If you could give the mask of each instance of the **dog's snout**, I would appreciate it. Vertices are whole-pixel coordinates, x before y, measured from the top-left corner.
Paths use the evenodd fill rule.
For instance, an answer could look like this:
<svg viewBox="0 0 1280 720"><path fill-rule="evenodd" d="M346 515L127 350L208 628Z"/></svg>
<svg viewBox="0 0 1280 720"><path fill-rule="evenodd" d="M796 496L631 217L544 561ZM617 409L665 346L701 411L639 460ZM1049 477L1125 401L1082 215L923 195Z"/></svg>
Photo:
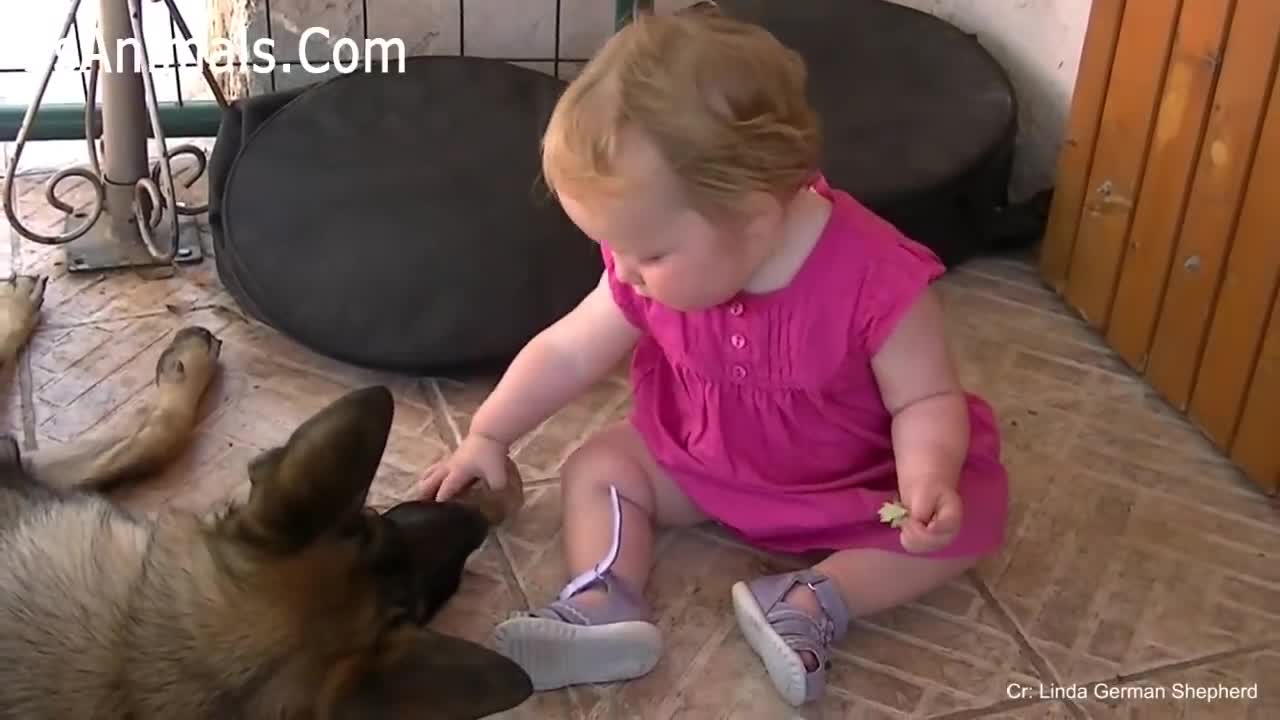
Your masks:
<svg viewBox="0 0 1280 720"><path fill-rule="evenodd" d="M453 502L408 501L394 506L383 515L384 519L393 524L410 544L416 547L429 546L439 553L463 550L468 553L482 544L488 531L488 522L483 514L471 507Z"/></svg>

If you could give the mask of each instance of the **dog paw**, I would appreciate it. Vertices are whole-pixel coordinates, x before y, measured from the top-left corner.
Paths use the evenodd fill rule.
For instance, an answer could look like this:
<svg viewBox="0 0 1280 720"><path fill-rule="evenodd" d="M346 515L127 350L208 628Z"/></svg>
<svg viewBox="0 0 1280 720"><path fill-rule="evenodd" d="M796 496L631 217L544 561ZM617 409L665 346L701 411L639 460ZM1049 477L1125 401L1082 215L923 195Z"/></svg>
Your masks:
<svg viewBox="0 0 1280 720"><path fill-rule="evenodd" d="M0 346L14 352L26 343L35 325L43 303L47 280L44 276L15 276L0 282Z"/></svg>
<svg viewBox="0 0 1280 720"><path fill-rule="evenodd" d="M202 393L211 380L216 369L222 343L211 331L199 326L189 326L177 331L157 362L156 382L161 388L193 390L197 394Z"/></svg>

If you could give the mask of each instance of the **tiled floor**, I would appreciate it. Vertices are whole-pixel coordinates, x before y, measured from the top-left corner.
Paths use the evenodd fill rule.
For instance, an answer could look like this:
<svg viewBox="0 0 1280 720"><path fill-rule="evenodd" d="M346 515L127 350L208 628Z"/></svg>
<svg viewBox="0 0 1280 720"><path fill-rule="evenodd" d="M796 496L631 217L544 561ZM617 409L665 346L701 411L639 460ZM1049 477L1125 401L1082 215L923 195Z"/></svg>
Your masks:
<svg viewBox="0 0 1280 720"><path fill-rule="evenodd" d="M583 718L1242 718L1280 718L1280 510L1245 482L1181 418L1169 410L1039 283L1030 265L1014 260L987 260L953 273L941 283L965 382L992 400L1001 415L1014 485L1008 547L968 576L906 607L860 620L840 649L825 703L793 713L780 704L730 618L728 589L734 580L786 564L786 559L757 554L708 529L665 535L650 593L669 641L667 656L651 676L625 685L581 688L536 697L512 717ZM354 385L389 382L399 399L394 432L375 499L379 504L402 496L415 474L454 445L489 384L379 375L321 358L243 317L218 283L211 261L173 273L70 275L59 265L60 251L16 240L0 244L0 262L16 270L51 275L41 327L6 389L2 421L32 444L59 443L120 416L141 400L165 336L184 323L203 323L224 339L222 375L208 396L206 415L191 451L163 477L124 493L137 506L207 507L245 489L245 461L260 448L280 441L306 416ZM626 382L614 376L545 424L519 446L517 458L527 478L528 510L475 557L460 595L437 621L442 628L479 640L509 611L546 600L564 582L558 544L557 465L584 436L627 410ZM1177 699L1179 682L1194 687L1258 687L1255 701ZM51 220L37 187L24 181L22 207L32 223ZM1102 700L1099 686L1125 693L1154 689L1166 699ZM1039 688L1084 691L1088 697L1040 698Z"/></svg>

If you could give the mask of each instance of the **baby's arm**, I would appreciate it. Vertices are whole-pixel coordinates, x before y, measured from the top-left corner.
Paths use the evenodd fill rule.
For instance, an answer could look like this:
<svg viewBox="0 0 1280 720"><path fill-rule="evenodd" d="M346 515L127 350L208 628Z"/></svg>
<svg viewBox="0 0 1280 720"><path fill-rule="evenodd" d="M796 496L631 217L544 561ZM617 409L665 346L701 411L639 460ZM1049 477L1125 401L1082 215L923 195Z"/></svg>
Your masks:
<svg viewBox="0 0 1280 720"><path fill-rule="evenodd" d="M606 277L602 275L600 282L576 308L532 339L515 358L498 384L473 417L469 432L487 437L506 447L532 429L610 371L634 345L640 333L625 317L614 301Z"/></svg>
<svg viewBox="0 0 1280 720"><path fill-rule="evenodd" d="M892 437L900 493L915 520L927 526L934 519L943 531L958 529L959 516L950 517L952 511L944 507L911 508L913 498L947 498L955 501L955 513L960 512L955 489L969 448L969 418L967 401L955 369L947 341L941 305L934 291L928 288L910 309L905 312L871 362L885 405L892 415ZM922 527L913 522L908 527L918 532Z"/></svg>

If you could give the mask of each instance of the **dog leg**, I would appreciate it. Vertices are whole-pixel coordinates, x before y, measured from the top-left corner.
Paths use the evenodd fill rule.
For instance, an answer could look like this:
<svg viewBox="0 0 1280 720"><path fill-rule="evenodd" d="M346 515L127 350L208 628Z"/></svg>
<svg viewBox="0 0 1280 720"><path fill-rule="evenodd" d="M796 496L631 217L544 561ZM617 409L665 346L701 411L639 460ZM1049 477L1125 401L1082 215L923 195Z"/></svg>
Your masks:
<svg viewBox="0 0 1280 720"><path fill-rule="evenodd" d="M177 332L157 362L154 397L150 405L133 421L120 428L110 428L64 445L27 453L22 459L28 473L42 484L61 490L93 490L158 471L185 447L196 423L200 402L216 371L221 341L203 327L187 327Z"/></svg>
<svg viewBox="0 0 1280 720"><path fill-rule="evenodd" d="M30 338L39 317L39 312L43 302L46 285L46 278L42 276L17 276L0 281L0 367L7 367L15 360Z"/></svg>

